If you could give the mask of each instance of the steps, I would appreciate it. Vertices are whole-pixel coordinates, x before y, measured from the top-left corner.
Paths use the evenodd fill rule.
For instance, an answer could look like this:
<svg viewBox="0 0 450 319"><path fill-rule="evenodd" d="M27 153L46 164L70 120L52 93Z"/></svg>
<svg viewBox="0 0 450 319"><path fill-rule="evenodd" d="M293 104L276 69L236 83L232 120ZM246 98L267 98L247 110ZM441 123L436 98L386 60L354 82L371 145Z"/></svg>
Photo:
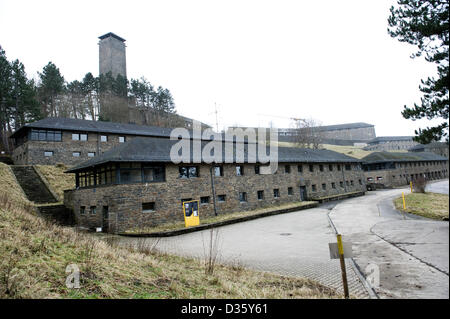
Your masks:
<svg viewBox="0 0 450 319"><path fill-rule="evenodd" d="M75 221L74 216L71 210L66 208L63 204L59 205L38 205L37 207L41 215L48 220L60 225L71 226L75 225Z"/></svg>
<svg viewBox="0 0 450 319"><path fill-rule="evenodd" d="M16 166L12 165L11 168L16 177L16 178L28 199L33 202L38 203L53 203L57 202L57 201L40 178L32 166Z"/></svg>

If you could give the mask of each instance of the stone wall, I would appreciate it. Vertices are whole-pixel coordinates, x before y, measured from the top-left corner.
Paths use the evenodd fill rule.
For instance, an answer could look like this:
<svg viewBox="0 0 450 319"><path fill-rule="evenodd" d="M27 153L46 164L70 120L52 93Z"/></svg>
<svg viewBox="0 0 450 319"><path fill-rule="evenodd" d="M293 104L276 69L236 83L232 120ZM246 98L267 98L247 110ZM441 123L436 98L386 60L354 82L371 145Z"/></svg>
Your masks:
<svg viewBox="0 0 450 319"><path fill-rule="evenodd" d="M407 185L411 181L418 178L419 176L423 176L430 180L440 179L448 177L448 161L424 161L422 162L409 162L395 163L395 169L391 169L368 171L364 172L366 183L373 183L382 184L386 187L393 187Z"/></svg>
<svg viewBox="0 0 450 319"><path fill-rule="evenodd" d="M323 138L330 139L356 140L368 141L376 137L375 131L375 127L366 127L362 128L354 128L324 131L321 133Z"/></svg>
<svg viewBox="0 0 450 319"><path fill-rule="evenodd" d="M126 78L126 47L124 42L113 37L108 37L99 41L99 74L105 74L111 72L114 79L119 74Z"/></svg>
<svg viewBox="0 0 450 319"><path fill-rule="evenodd" d="M408 141L394 141L384 142L369 144L368 146L364 147L364 150L377 151L390 151L403 150L407 150L414 146L418 144L418 143L411 140L406 140Z"/></svg>
<svg viewBox="0 0 450 319"><path fill-rule="evenodd" d="M113 185L100 186L66 191L64 201L66 206L73 209L76 220L79 225L91 228L102 226L102 206L108 206L108 223L110 231L122 231L138 227L150 227L169 222L183 222L182 199L200 200L200 197L209 196L209 203L200 205L200 216L214 216L214 210L211 183L210 166L200 164L199 177L186 179L179 178L179 169L177 165L166 165L166 182ZM306 186L307 198L311 199L357 191L365 191L364 175L359 164L351 164L351 170L344 170L344 164L339 164L342 170L337 171L337 164L331 164L333 170L329 171L329 164L323 164L323 172L318 164L313 164L314 172L309 172L309 164L302 164L302 173L298 172L297 163L290 164L280 164L278 173L270 175L256 175L253 164L244 164L244 176L236 176L236 166L229 164L223 165L224 175L219 177L214 177L216 198L220 195L226 195L225 202L216 201L218 214L230 213L291 202L300 201L300 186ZM142 212L142 203L155 202L155 212ZM239 202L239 192L247 192L247 202ZM259 190L264 190L264 199L258 201L257 194ZM90 206L96 206L97 210L95 215L90 214L89 210ZM274 189L279 189L280 198L274 198ZM80 206L85 206L86 214L80 215ZM285 165L290 165L290 173L285 173ZM292 195L288 195L288 187L292 187ZM324 183L325 189L321 188Z"/></svg>
<svg viewBox="0 0 450 319"><path fill-rule="evenodd" d="M75 165L90 159L87 153L93 152L97 155L102 153L120 144L119 141L119 136L124 136L127 142L136 136L132 135L89 132L87 141L76 141L72 140L72 133L83 133L85 132L66 131L62 131L62 142L39 141L29 140L14 149L12 157L16 165L54 165L58 163L63 163L70 166ZM100 142L101 135L106 135L108 138L107 142ZM47 151L52 151L53 155L48 157L43 154ZM76 157L72 156L74 152L80 152L80 156Z"/></svg>

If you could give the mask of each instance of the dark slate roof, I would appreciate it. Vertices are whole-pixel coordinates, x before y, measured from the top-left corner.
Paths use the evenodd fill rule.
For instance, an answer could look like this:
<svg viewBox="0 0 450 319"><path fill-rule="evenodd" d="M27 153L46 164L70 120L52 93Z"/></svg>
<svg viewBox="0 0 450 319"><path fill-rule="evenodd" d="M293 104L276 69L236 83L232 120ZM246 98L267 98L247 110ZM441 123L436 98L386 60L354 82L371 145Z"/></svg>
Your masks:
<svg viewBox="0 0 450 319"><path fill-rule="evenodd" d="M146 137L137 137L126 143L120 145L102 154L80 164L67 171L68 172L75 172L90 167L110 162L163 162L167 163L172 162L170 158L170 151L172 146L179 141L175 140ZM332 151L323 149L319 150L282 147L278 147L278 162L307 162L324 163L339 162L344 163L361 162L363 161ZM244 146L244 162L248 162L247 152L248 148L248 144L239 143ZM192 142L190 148L190 162L193 162L192 153ZM225 146L222 145L222 163L224 158ZM202 150L208 142L204 141L201 144ZM266 154L269 154L269 147L267 147ZM232 162L236 162L235 154ZM238 143L234 143L234 150ZM256 162L261 162L257 157Z"/></svg>
<svg viewBox="0 0 450 319"><path fill-rule="evenodd" d="M362 158L362 161L366 163L392 162L418 161L432 161L449 160L442 156L429 152L419 152L415 153L399 152L374 152Z"/></svg>
<svg viewBox="0 0 450 319"><path fill-rule="evenodd" d="M414 136L380 136L382 137L377 137L373 139L368 142L369 144L381 142L401 141L412 141L413 137Z"/></svg>
<svg viewBox="0 0 450 319"><path fill-rule="evenodd" d="M123 42L127 41L126 40L111 32L110 32L108 33L107 33L99 37L99 39L103 39L102 40L108 37L112 37L117 39Z"/></svg>
<svg viewBox="0 0 450 319"><path fill-rule="evenodd" d="M410 151L419 150L423 150L427 148L447 148L450 146L446 143L442 142L432 142L428 144L418 144L408 149Z"/></svg>
<svg viewBox="0 0 450 319"><path fill-rule="evenodd" d="M162 137L169 137L172 130L171 128L166 128L151 126L147 126L132 124L128 124L111 122L95 121L78 119L68 118L49 118L26 124L10 136L14 138L16 134L26 128L49 129L64 130L77 131L110 133L123 134Z"/></svg>

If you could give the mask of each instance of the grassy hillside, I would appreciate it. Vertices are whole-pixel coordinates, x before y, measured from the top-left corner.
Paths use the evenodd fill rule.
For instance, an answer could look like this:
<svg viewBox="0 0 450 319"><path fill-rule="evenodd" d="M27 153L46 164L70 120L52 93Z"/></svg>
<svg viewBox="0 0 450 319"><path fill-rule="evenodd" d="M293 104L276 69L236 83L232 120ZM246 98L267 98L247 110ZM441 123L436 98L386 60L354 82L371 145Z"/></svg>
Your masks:
<svg viewBox="0 0 450 319"><path fill-rule="evenodd" d="M338 145L322 144L322 148L330 150L350 156L356 158L360 159L374 152L376 151L368 151L364 150L361 148L353 146L342 146ZM290 147L296 147L295 143L285 142L278 142L279 146ZM397 152L407 152L403 150L401 151L394 151Z"/></svg>
<svg viewBox="0 0 450 319"><path fill-rule="evenodd" d="M53 191L59 196L62 200L64 196L64 190L71 189L75 188L75 174L67 174L63 173L69 168L63 165L36 165L36 167L39 171L45 178L48 182Z"/></svg>
<svg viewBox="0 0 450 319"><path fill-rule="evenodd" d="M5 164L0 163L0 182L2 186L0 197L0 298L332 298L341 297L332 290L309 280L285 277L243 269L238 265L232 267L216 266L212 275L206 275L204 262L174 256L159 254L142 245L138 245L134 248L119 247L85 233L81 233L72 228L56 226L31 213L32 208L16 183L11 171ZM66 267L71 264L75 264L80 268L81 280L79 289L70 289L66 287Z"/></svg>

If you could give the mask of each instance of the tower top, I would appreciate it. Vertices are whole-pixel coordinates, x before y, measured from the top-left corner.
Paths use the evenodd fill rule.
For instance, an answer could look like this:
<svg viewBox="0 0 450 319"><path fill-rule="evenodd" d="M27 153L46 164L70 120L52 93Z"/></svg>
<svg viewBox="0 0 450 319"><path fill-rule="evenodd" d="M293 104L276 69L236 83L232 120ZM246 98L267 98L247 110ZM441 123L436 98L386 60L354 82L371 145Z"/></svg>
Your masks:
<svg viewBox="0 0 450 319"><path fill-rule="evenodd" d="M108 33L107 33L99 37L99 39L103 40L104 39L109 38L107 37L112 37L120 41L125 42L126 40L111 32L110 32Z"/></svg>

